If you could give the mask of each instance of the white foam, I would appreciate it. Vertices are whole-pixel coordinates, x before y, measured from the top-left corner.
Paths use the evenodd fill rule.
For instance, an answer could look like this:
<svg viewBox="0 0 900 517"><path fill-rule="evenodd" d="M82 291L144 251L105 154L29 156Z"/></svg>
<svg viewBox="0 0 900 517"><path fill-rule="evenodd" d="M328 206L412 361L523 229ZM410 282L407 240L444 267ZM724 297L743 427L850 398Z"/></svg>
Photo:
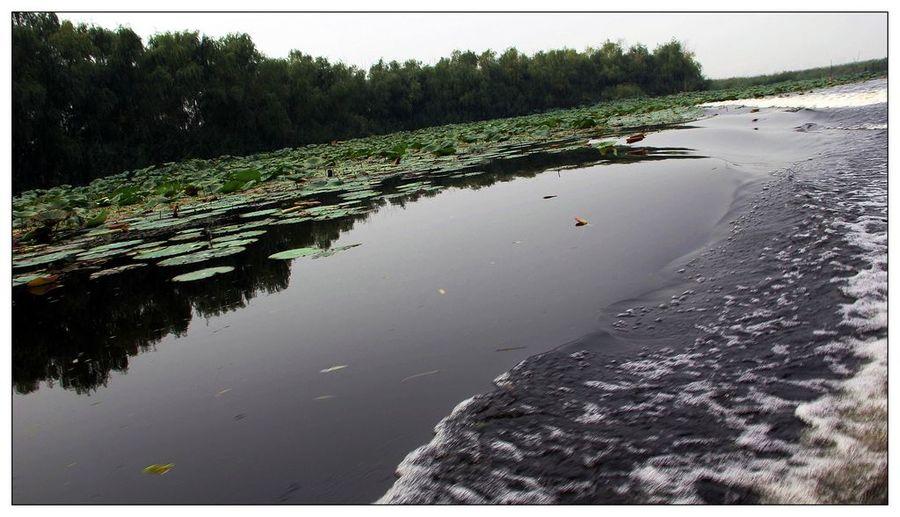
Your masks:
<svg viewBox="0 0 900 517"><path fill-rule="evenodd" d="M847 91L835 90L813 92L806 94L794 94L713 102L699 105L703 107L716 107L739 106L761 108L800 108L817 109L851 107L857 107L883 103L887 103L887 93L886 82L875 81L871 88Z"/></svg>

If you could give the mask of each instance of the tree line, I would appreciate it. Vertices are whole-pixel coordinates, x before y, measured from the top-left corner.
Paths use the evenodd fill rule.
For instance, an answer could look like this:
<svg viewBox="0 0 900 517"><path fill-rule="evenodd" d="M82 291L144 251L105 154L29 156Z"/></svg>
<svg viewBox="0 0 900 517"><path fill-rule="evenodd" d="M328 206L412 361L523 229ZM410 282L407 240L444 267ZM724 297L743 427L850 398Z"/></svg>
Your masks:
<svg viewBox="0 0 900 517"><path fill-rule="evenodd" d="M153 164L184 159L246 154L435 125L519 115L631 96L667 94L704 88L707 84L693 55L675 40L651 51L641 44L626 49L612 41L581 52L569 49L551 50L528 56L512 48L500 54L456 51L431 66L412 60L401 63L380 61L367 70L294 51L286 58L270 58L261 54L247 34L233 34L214 39L195 32L160 33L145 42L129 28L108 29L60 21L54 13L13 13L12 50L13 191L64 184L81 184L101 176Z"/></svg>
<svg viewBox="0 0 900 517"><path fill-rule="evenodd" d="M849 75L886 73L888 68L887 63L887 58L882 58L800 70L789 71L748 77L736 77L710 80L708 85L710 89L723 89L742 88L767 85L781 82L840 77Z"/></svg>

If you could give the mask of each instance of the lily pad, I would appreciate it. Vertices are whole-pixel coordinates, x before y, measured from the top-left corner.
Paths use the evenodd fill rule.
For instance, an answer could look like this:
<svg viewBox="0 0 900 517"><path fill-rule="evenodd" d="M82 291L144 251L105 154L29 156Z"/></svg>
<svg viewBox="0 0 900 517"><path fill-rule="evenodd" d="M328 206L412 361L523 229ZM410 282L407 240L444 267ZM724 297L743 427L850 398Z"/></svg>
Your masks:
<svg viewBox="0 0 900 517"><path fill-rule="evenodd" d="M236 239L241 239L260 236L266 233L266 230L252 230L248 231L216 237L211 239L212 242L215 243L227 241L232 241Z"/></svg>
<svg viewBox="0 0 900 517"><path fill-rule="evenodd" d="M229 246L220 248L213 248L189 254L182 255L162 260L156 264L163 267L183 265L198 263L218 258L222 258L240 253L247 249L241 246Z"/></svg>
<svg viewBox="0 0 900 517"><path fill-rule="evenodd" d="M274 213L279 212L279 209L273 209L269 209L261 210L240 214L239 218L251 218L274 214Z"/></svg>
<svg viewBox="0 0 900 517"><path fill-rule="evenodd" d="M171 279L172 281L179 282L189 282L208 278L218 274L222 274L230 272L234 270L234 267L230 266L222 266L218 267L207 268L176 276Z"/></svg>
<svg viewBox="0 0 900 517"><path fill-rule="evenodd" d="M335 247L325 250L323 250L313 256L313 258L322 258L331 256L342 251L356 247L361 245L361 243L355 243L353 244Z"/></svg>
<svg viewBox="0 0 900 517"><path fill-rule="evenodd" d="M371 190L362 190L358 191L350 192L340 195L341 198L347 200L355 200L371 198L379 195L379 193L375 191Z"/></svg>
<svg viewBox="0 0 900 517"><path fill-rule="evenodd" d="M83 252L84 250L79 248L75 248L37 256L32 258L12 263L13 269L23 269L41 265L49 264L63 260L75 254Z"/></svg>
<svg viewBox="0 0 900 517"><path fill-rule="evenodd" d="M199 230L188 233L182 233L174 236L169 239L169 241L190 241L201 237L203 233Z"/></svg>
<svg viewBox="0 0 900 517"><path fill-rule="evenodd" d="M208 244L204 242L193 242L189 243L185 243L168 246L155 250L146 251L135 255L135 260L144 260L168 257L187 253L201 249L207 246Z"/></svg>
<svg viewBox="0 0 900 517"><path fill-rule="evenodd" d="M211 233L217 235L238 232L267 225L272 223L272 220L268 219L265 219L241 224L230 225L217 228L211 230Z"/></svg>
<svg viewBox="0 0 900 517"><path fill-rule="evenodd" d="M223 248L241 246L245 246L252 243L257 242L258 239L254 238L247 238L245 239L236 239L232 240L222 241L212 244L212 248Z"/></svg>
<svg viewBox="0 0 900 517"><path fill-rule="evenodd" d="M105 269L91 273L90 278L92 280L121 273L127 271L144 267L148 264L145 263L135 263L131 264L128 264L112 268Z"/></svg>
<svg viewBox="0 0 900 517"><path fill-rule="evenodd" d="M268 258L280 260L288 260L308 256L314 255L321 252L322 250L318 248L308 247L292 249L270 255Z"/></svg>
<svg viewBox="0 0 900 517"><path fill-rule="evenodd" d="M288 217L277 221L271 224L278 225L283 225L294 224L314 219L310 217Z"/></svg>

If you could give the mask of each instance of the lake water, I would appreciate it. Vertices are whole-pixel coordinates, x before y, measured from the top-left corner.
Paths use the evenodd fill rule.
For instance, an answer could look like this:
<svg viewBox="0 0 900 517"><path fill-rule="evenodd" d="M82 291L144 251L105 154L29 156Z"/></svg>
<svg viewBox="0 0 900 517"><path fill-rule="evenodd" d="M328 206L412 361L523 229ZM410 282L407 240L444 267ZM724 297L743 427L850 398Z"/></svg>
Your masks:
<svg viewBox="0 0 900 517"><path fill-rule="evenodd" d="M13 496L16 503L308 503L376 501L394 482L394 469L409 451L430 439L434 425L462 399L492 388L491 380L522 360L599 330L607 306L680 279L671 264L721 235L735 201L773 169L816 152L822 141L791 130L803 121L802 114L771 110L764 119L745 111L729 113L649 135L641 146L682 149L631 162L539 171L487 174L454 181L443 191L402 202L385 202L371 214L353 219L285 226L269 231L242 256L234 272L191 284L173 284L155 267L96 281L75 278L43 297L16 291L13 309ZM314 243L333 246L362 244L332 256L286 262L267 259L272 252ZM172 463L175 467L162 477L142 473L146 465ZM589 225L575 226L575 216L589 220Z"/></svg>

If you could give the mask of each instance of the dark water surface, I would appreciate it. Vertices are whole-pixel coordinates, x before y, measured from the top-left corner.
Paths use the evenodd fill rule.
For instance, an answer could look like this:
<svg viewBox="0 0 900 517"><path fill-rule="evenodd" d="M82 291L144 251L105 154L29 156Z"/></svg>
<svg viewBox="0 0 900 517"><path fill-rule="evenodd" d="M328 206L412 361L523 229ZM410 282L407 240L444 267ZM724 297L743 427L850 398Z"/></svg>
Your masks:
<svg viewBox="0 0 900 517"><path fill-rule="evenodd" d="M538 172L491 174L467 179L432 196L384 206L357 220L301 224L270 231L243 256L235 272L192 284L174 285L156 268L95 281L77 279L41 298L17 291L13 309L13 495L15 503L190 503L371 502L394 482L394 469L410 450L429 440L434 424L463 399L492 388L491 380L523 359L599 330L604 308L672 281L679 276L666 266L727 230L726 216L738 197L758 183L765 172L815 153L825 140L815 134L792 131L808 119L801 113L773 111L764 116L738 111L648 136L643 145L689 149L670 158ZM326 258L283 262L266 259L273 252L310 244L362 245ZM176 467L161 477L141 473L145 465L170 463ZM576 228L575 215L591 222Z"/></svg>
<svg viewBox="0 0 900 517"><path fill-rule="evenodd" d="M887 503L887 106L883 103L781 113L766 108L752 115L762 123L759 131L739 124L746 112L729 112L703 124L720 129L719 149L739 168L757 168L773 157L805 152L807 157L765 173L765 180L744 185L726 220L728 232L696 252L670 265L681 279L605 308L602 328L546 353L532 356L496 378L492 389L464 401L436 426L435 437L410 453L398 467L399 479L380 501L391 503ZM804 121L768 147L740 155L758 143L756 133L779 134L768 122L792 118ZM884 81L839 88L837 93L883 89ZM689 139L690 131L672 133L670 140Z"/></svg>

